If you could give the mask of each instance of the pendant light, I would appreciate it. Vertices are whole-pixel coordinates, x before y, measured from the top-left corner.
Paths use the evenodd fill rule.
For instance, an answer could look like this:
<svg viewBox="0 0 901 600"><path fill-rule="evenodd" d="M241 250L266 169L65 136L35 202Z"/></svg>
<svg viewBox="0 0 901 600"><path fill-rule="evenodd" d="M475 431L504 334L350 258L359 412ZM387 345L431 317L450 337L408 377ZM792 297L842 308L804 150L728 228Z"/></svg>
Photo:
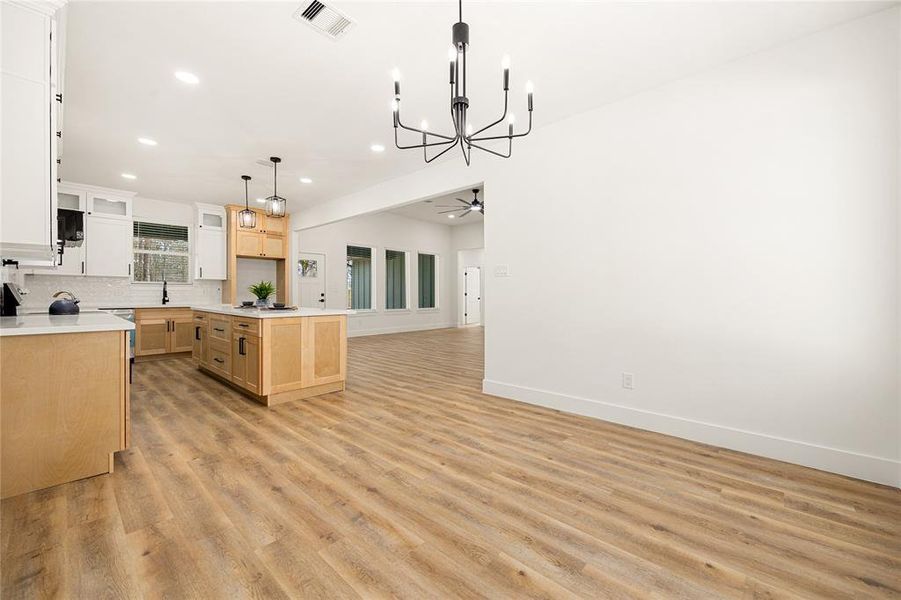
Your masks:
<svg viewBox="0 0 901 600"><path fill-rule="evenodd" d="M270 157L270 161L273 163L274 171L274 194L266 199L266 216L278 218L285 217L286 213L286 199L277 195L277 167L281 160L279 157Z"/></svg>
<svg viewBox="0 0 901 600"><path fill-rule="evenodd" d="M248 183L251 179L251 176L247 175L243 175L240 177L244 180L245 186L245 209L240 211L238 214L238 223L240 228L249 228L251 229L256 228L256 214L253 210L249 209L249 202Z"/></svg>

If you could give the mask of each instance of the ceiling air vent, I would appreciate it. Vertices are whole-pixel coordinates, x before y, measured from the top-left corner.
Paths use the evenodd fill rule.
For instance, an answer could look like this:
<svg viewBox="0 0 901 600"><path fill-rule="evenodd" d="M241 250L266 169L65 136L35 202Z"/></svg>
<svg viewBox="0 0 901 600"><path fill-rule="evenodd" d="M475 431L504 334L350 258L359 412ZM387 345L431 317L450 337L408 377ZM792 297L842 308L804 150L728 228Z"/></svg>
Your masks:
<svg viewBox="0 0 901 600"><path fill-rule="evenodd" d="M307 0L295 12L293 16L298 21L309 24L316 30L334 40L341 39L353 26L354 22L338 11L317 0Z"/></svg>

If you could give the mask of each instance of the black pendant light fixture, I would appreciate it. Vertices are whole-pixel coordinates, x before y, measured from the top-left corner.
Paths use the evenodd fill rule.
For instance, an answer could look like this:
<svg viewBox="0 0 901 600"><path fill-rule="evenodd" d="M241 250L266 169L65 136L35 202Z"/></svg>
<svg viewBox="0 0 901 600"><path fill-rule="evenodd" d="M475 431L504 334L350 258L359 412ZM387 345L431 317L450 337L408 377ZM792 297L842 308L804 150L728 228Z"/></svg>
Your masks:
<svg viewBox="0 0 901 600"><path fill-rule="evenodd" d="M428 131L428 123L424 120L419 128L405 126L401 120L400 101L400 76L398 70L394 70L394 98L392 105L396 147L400 149L422 149L425 162L429 163L459 145L466 163L470 164L471 149L475 148L503 158L512 156L512 139L527 136L532 129L533 88L531 82L526 83L528 117L528 129L521 133L514 133L514 114L508 115L508 97L510 77L508 56L502 59L504 100L504 111L500 118L486 126L474 131L467 118L470 101L467 95L467 50L469 46L469 25L462 21L462 0L459 0L459 18L452 28L452 46L449 51L450 110L454 127L454 135L446 135ZM398 127L421 135L421 143L413 145L401 145L398 140ZM480 143L507 139L507 151L501 152L486 148ZM508 124L506 135L492 135L486 131L506 120ZM441 151L428 157L430 148Z"/></svg>
<svg viewBox="0 0 901 600"><path fill-rule="evenodd" d="M281 160L279 157L270 157L270 161L273 163L274 173L274 194L266 199L266 216L278 218L285 217L286 213L286 199L277 195L277 167Z"/></svg>
<svg viewBox="0 0 901 600"><path fill-rule="evenodd" d="M252 176L246 175L241 176L245 184L245 209L240 211L238 214L238 225L242 228L250 228L252 229L256 227L256 212L250 209L249 208L249 199L248 186Z"/></svg>

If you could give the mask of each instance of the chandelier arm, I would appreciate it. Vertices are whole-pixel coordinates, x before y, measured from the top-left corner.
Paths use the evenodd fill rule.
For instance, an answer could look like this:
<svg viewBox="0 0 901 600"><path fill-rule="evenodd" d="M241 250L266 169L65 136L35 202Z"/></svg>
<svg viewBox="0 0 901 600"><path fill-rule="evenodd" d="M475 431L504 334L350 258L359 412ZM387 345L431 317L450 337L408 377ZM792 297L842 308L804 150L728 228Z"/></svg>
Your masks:
<svg viewBox="0 0 901 600"><path fill-rule="evenodd" d="M405 130L412 131L417 133L429 135L444 139L445 140L452 141L456 140L456 136L453 137L440 134L423 130L418 128L406 126L402 122L400 114L400 102L398 102L398 108L396 112L398 125Z"/></svg>
<svg viewBox="0 0 901 600"><path fill-rule="evenodd" d="M431 158L425 158L425 163L429 163L435 160L452 149L457 145L455 141L455 143L449 146ZM426 151L424 148L424 156Z"/></svg>
<svg viewBox="0 0 901 600"><path fill-rule="evenodd" d="M512 142L510 145L507 154L500 153L484 147L477 144L471 143L471 146L502 158L509 158L512 153Z"/></svg>
<svg viewBox="0 0 901 600"><path fill-rule="evenodd" d="M531 132L532 128L532 124L531 113L530 115L529 124L529 128L525 132L511 135L492 136L488 137L474 138L469 138L470 141L489 141L503 139L510 139L519 138L527 136Z"/></svg>
<svg viewBox="0 0 901 600"><path fill-rule="evenodd" d="M482 132L493 127L498 124L502 122L506 118L508 110L508 90L505 90L504 95L504 110L502 115L499 119L488 125L474 132L470 137L476 136Z"/></svg>
<svg viewBox="0 0 901 600"><path fill-rule="evenodd" d="M470 166L471 151L471 147L468 143L464 145L464 140L461 138L460 146L466 165ZM467 150L466 146L469 146L469 151L467 154Z"/></svg>
<svg viewBox="0 0 901 600"><path fill-rule="evenodd" d="M457 141L454 139L449 141L433 142L428 143L424 145L420 144L405 146L400 145L397 137L397 133L395 131L395 146L399 149L417 149L426 147L441 146L452 144Z"/></svg>

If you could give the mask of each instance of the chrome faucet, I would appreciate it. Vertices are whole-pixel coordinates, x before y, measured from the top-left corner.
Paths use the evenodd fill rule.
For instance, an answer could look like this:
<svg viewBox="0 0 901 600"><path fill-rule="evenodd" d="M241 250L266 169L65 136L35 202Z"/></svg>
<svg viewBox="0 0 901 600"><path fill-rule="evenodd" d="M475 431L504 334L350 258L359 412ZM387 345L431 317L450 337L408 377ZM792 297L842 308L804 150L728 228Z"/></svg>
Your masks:
<svg viewBox="0 0 901 600"><path fill-rule="evenodd" d="M163 283L162 294L162 304L164 305L168 303L169 299L167 291L167 283L164 279Z"/></svg>

